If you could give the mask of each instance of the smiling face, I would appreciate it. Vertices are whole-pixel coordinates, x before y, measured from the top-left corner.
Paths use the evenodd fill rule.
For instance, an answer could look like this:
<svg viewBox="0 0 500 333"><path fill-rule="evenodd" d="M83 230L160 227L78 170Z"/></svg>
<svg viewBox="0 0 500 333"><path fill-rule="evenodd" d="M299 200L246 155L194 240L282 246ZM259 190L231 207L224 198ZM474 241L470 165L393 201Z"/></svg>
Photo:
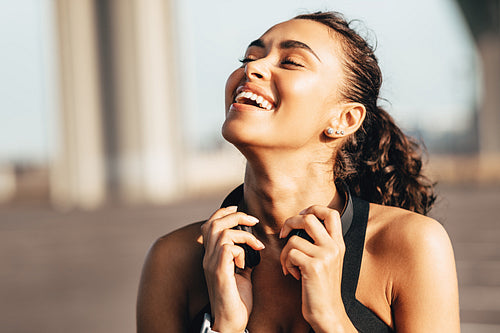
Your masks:
<svg viewBox="0 0 500 333"><path fill-rule="evenodd" d="M331 119L339 114L338 90L342 82L343 75L337 43L328 27L320 23L309 20L300 20L294 19L274 26L260 38L249 45L241 67L235 70L227 80L225 95L226 117L222 130L223 136L237 147L265 147L275 149L295 149L323 143L322 136Z"/></svg>

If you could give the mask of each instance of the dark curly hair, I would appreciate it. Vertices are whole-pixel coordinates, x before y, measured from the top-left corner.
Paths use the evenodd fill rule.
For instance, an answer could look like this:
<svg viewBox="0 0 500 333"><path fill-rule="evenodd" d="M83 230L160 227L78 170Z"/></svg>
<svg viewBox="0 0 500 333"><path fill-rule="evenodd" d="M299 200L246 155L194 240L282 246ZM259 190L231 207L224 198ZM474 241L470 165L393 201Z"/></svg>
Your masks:
<svg viewBox="0 0 500 333"><path fill-rule="evenodd" d="M342 101L362 103L367 110L365 119L359 130L347 138L335 156L334 176L336 181L344 181L357 196L371 202L403 208L423 214L428 213L436 199L432 182L422 174L422 158L423 150L417 141L405 135L387 112L377 105L382 79L382 75L373 49L350 25L340 13L332 12L318 12L310 14L298 15L295 19L313 20L329 27L338 39L343 56L342 62L345 78L340 94Z"/></svg>

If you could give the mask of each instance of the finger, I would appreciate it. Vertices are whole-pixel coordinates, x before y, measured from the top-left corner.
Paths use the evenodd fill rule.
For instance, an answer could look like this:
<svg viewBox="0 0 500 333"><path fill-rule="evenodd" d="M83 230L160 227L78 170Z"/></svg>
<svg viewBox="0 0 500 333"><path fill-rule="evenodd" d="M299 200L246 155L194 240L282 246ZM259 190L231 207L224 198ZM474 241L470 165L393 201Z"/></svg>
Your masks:
<svg viewBox="0 0 500 333"><path fill-rule="evenodd" d="M298 215L288 219L285 222L280 233L281 238L288 236L290 232L294 229L304 229L308 234L313 239L315 243L321 244L330 238L330 237L322 223L315 215L311 214L305 214L303 215Z"/></svg>
<svg viewBox="0 0 500 333"><path fill-rule="evenodd" d="M284 274L293 273L289 269L289 265L287 265L288 256L291 251L297 250L303 253L308 256L312 257L316 250L317 246L306 240L302 238L297 236L292 236L284 247L280 255L280 261Z"/></svg>
<svg viewBox="0 0 500 333"><path fill-rule="evenodd" d="M213 213L209 219L209 220L213 220L221 218L229 214L233 213L237 211L237 206L227 206L229 207L224 207L219 209Z"/></svg>
<svg viewBox="0 0 500 333"><path fill-rule="evenodd" d="M244 250L241 246L229 244L223 244L210 254L206 253L203 259L203 268L206 273L218 275L221 274L226 277L234 275L235 264L238 267L244 267Z"/></svg>
<svg viewBox="0 0 500 333"><path fill-rule="evenodd" d="M301 272L299 268L294 266L289 268L288 269L290 273L296 280L300 280L301 276Z"/></svg>
<svg viewBox="0 0 500 333"><path fill-rule="evenodd" d="M263 243L259 240L252 234L246 231L231 229L224 229L220 234L218 241L219 244L247 244L251 247L256 250L261 250L265 247Z"/></svg>
<svg viewBox="0 0 500 333"><path fill-rule="evenodd" d="M203 237L204 244L206 244L207 234L207 229L209 229L214 221L237 211L237 206L231 206L227 207L221 208L214 212L206 222L201 225L201 233Z"/></svg>
<svg viewBox="0 0 500 333"><path fill-rule="evenodd" d="M327 232L331 237L339 240L342 239L342 226L340 217L340 213L336 210L323 206L315 205L308 208L300 213L308 214L312 214L323 221L325 228Z"/></svg>
<svg viewBox="0 0 500 333"><path fill-rule="evenodd" d="M287 258L285 262L285 266L286 270L290 272L294 278L298 280L300 279L302 270L306 267L307 263L312 259L309 256L299 250L295 249L291 249L287 256Z"/></svg>
<svg viewBox="0 0 500 333"><path fill-rule="evenodd" d="M225 229L232 228L238 225L253 226L259 222L257 218L242 212L234 212L223 217L211 221L211 228L215 232Z"/></svg>
<svg viewBox="0 0 500 333"><path fill-rule="evenodd" d="M204 224L203 224L201 229L204 241L205 248L207 244L212 245L214 244L213 239L217 239L218 233L225 229L233 228L238 225L252 226L258 223L258 219L252 216L246 214L242 212L233 212L214 220L209 220Z"/></svg>
<svg viewBox="0 0 500 333"><path fill-rule="evenodd" d="M244 267L244 251L242 247L235 245L225 244L220 248L219 257L218 261L212 261L211 265L215 265L216 270L220 269L224 276L233 276L234 274L235 265L240 268Z"/></svg>
<svg viewBox="0 0 500 333"><path fill-rule="evenodd" d="M227 249L231 252L232 262L233 260L235 266L241 269L245 269L245 254L244 250L241 246L231 245L227 245L227 244L223 246L228 248ZM233 267L233 271L234 273L234 269Z"/></svg>

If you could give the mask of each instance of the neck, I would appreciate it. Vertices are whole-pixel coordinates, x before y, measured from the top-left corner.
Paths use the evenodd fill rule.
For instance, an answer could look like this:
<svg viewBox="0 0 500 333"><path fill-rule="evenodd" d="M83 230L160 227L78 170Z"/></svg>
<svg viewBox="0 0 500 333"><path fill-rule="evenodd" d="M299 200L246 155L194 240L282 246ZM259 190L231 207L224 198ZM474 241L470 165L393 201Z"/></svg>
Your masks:
<svg viewBox="0 0 500 333"><path fill-rule="evenodd" d="M333 163L330 157L326 157L323 161L316 156L310 159L294 156L288 158L278 157L274 152L272 158L260 159L248 159L245 177L244 193L248 214L255 216L261 221L254 231L262 238L276 238L286 220L312 205L322 205L341 211L344 205L344 196L338 193L334 183L333 174Z"/></svg>

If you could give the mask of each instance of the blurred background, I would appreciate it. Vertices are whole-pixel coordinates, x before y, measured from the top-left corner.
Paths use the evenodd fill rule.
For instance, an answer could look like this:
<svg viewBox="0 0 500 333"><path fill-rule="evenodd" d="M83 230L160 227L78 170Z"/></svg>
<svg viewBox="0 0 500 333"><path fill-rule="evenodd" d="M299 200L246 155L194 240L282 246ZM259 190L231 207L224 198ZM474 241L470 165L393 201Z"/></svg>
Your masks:
<svg viewBox="0 0 500 333"><path fill-rule="evenodd" d="M431 215L443 222L454 244L460 285L462 332L500 332L500 225L496 210L500 203L500 0L423 0L415 2L392 0L285 1L107 0L0 0L0 268L0 332L135 332L135 299L142 262L150 244L159 236L185 224L206 218L220 203L226 192L242 181L244 161L237 151L223 140L219 132L224 117L223 96L225 79L238 65L248 43L276 23L308 11L331 10L343 12L375 47L385 77L380 100L406 132L424 141L428 150L427 172L438 184L439 200Z"/></svg>

